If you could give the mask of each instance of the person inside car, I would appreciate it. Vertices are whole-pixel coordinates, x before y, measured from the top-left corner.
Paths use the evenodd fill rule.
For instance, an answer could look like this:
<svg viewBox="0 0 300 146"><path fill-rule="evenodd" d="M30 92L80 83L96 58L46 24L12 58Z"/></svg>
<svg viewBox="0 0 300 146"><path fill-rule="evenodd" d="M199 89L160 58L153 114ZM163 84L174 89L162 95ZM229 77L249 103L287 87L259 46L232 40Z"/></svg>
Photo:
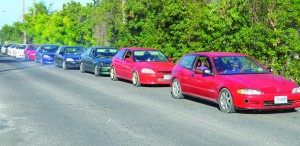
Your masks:
<svg viewBox="0 0 300 146"><path fill-rule="evenodd" d="M234 74L242 72L242 70L240 66L238 61L236 60L231 60L229 61L230 65L230 68L225 70L224 73L227 74Z"/></svg>
<svg viewBox="0 0 300 146"><path fill-rule="evenodd" d="M206 69L210 69L210 64L208 60L209 59L205 59L203 63L202 65L202 63L200 59L199 59L197 63L195 72L197 73L201 73Z"/></svg>

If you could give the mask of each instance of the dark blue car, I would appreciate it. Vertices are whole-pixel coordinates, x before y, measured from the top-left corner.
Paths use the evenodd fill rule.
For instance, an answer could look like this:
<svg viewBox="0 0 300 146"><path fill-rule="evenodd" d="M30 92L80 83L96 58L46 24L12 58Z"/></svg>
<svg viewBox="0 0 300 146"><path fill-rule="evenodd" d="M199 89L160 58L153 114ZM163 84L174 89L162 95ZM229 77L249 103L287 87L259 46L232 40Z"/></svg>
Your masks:
<svg viewBox="0 0 300 146"><path fill-rule="evenodd" d="M61 46L57 51L55 54L54 59L54 65L62 67L63 69L74 68L79 68L79 59L81 55L84 51L84 48L80 46Z"/></svg>
<svg viewBox="0 0 300 146"><path fill-rule="evenodd" d="M117 53L117 49L112 47L94 46L95 47L90 47L83 53L82 54L79 61L80 63L80 70L82 73L87 71L88 72L93 72L95 76L104 75L109 75L110 73L110 67L112 60L113 56Z"/></svg>
<svg viewBox="0 0 300 146"><path fill-rule="evenodd" d="M54 61L54 55L57 50L59 47L58 45L52 44L44 44L46 45L41 45L36 51L35 57L35 61L36 63L40 62L42 64L46 64L55 62Z"/></svg>

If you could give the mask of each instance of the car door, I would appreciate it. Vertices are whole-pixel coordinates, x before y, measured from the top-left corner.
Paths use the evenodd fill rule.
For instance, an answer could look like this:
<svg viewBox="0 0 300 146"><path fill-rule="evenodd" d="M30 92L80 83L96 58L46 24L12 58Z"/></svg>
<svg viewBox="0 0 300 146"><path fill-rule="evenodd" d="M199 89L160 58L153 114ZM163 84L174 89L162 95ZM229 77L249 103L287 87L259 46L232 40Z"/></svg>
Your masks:
<svg viewBox="0 0 300 146"><path fill-rule="evenodd" d="M91 72L95 71L94 70L94 66L95 58L96 49L94 48L92 48L89 55L87 57L85 61L85 66L86 64L85 68L86 67L85 69Z"/></svg>
<svg viewBox="0 0 300 146"><path fill-rule="evenodd" d="M35 56L37 61L38 60L39 61L40 60L42 51L44 47L42 46L40 46L37 50Z"/></svg>
<svg viewBox="0 0 300 146"><path fill-rule="evenodd" d="M191 77L194 73L193 68L197 55L192 54L194 55L188 55L184 56L179 64L181 68L180 74L180 78L181 86L183 92L188 93L190 94L190 90L191 82L193 82L193 80L191 80Z"/></svg>
<svg viewBox="0 0 300 146"><path fill-rule="evenodd" d="M133 52L131 50L127 50L121 62L121 66L120 66L122 70L122 73L124 77L125 78L129 80L131 80L133 67L134 62L133 61ZM126 59L129 58L131 59Z"/></svg>
<svg viewBox="0 0 300 146"><path fill-rule="evenodd" d="M117 53L113 59L113 61L112 65L114 66L116 73L118 77L124 78L124 70L123 65L125 60L124 59L125 54L127 51L127 49L123 49L121 50Z"/></svg>
<svg viewBox="0 0 300 146"><path fill-rule="evenodd" d="M213 73L209 75L208 74L200 73L196 73L194 70L191 74L191 75L189 80L191 81L190 84L190 90L191 94L205 98L210 99L212 99L215 91L215 87L216 83L215 82L215 77ZM201 62L206 62L206 60L209 64L210 65L206 66L208 69L212 71L211 64L211 62L208 57L202 56L198 56L196 61L197 63L197 60L201 60ZM195 69L196 67L196 63L194 67Z"/></svg>
<svg viewBox="0 0 300 146"><path fill-rule="evenodd" d="M61 46L56 52L54 57L55 61L56 64L61 66L62 64L62 60L61 57L62 59L62 54L64 50L63 46L62 48Z"/></svg>

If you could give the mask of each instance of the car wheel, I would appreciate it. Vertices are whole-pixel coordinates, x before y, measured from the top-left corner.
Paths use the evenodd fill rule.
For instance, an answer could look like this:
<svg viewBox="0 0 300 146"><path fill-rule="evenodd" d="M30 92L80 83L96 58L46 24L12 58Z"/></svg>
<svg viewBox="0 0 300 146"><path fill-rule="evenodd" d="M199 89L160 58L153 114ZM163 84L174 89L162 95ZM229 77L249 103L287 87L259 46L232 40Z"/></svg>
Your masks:
<svg viewBox="0 0 300 146"><path fill-rule="evenodd" d="M63 69L66 70L67 70L66 61L64 59L62 66Z"/></svg>
<svg viewBox="0 0 300 146"><path fill-rule="evenodd" d="M138 74L137 71L134 71L132 77L132 81L133 85L137 87L140 86L140 79Z"/></svg>
<svg viewBox="0 0 300 146"><path fill-rule="evenodd" d="M232 98L232 96L229 90L225 88L224 88L220 91L219 96L219 107L222 112L227 113L231 113L235 112L234 102Z"/></svg>
<svg viewBox="0 0 300 146"><path fill-rule="evenodd" d="M111 66L110 73L111 80L115 81L119 80L118 79L116 75L116 72L114 67L112 67Z"/></svg>
<svg viewBox="0 0 300 146"><path fill-rule="evenodd" d="M95 65L94 70L94 74L95 76L99 76L99 74L100 74L98 65Z"/></svg>
<svg viewBox="0 0 300 146"><path fill-rule="evenodd" d="M176 77L172 82L171 88L172 92L171 90L172 97L176 99L180 99L184 98L183 94L182 93L181 86L179 81Z"/></svg>
<svg viewBox="0 0 300 146"><path fill-rule="evenodd" d="M85 73L85 71L84 66L82 61L80 64L80 69L81 73Z"/></svg>

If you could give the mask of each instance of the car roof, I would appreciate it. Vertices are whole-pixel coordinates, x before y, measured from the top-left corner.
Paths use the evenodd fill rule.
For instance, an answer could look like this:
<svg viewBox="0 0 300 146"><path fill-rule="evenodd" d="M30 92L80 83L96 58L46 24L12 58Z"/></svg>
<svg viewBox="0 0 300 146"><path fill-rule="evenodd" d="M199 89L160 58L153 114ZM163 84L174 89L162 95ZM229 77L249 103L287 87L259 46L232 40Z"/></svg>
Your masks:
<svg viewBox="0 0 300 146"><path fill-rule="evenodd" d="M140 48L130 47L126 47L124 48L120 48L120 50L124 49L137 50L158 50L154 48Z"/></svg>
<svg viewBox="0 0 300 146"><path fill-rule="evenodd" d="M229 56L248 56L246 55L241 53L227 52L197 52L188 54L189 55L195 54L198 55L203 55L213 57Z"/></svg>
<svg viewBox="0 0 300 146"><path fill-rule="evenodd" d="M91 46L87 48L92 48L103 49L101 48L106 49L118 49L116 47L104 46Z"/></svg>

